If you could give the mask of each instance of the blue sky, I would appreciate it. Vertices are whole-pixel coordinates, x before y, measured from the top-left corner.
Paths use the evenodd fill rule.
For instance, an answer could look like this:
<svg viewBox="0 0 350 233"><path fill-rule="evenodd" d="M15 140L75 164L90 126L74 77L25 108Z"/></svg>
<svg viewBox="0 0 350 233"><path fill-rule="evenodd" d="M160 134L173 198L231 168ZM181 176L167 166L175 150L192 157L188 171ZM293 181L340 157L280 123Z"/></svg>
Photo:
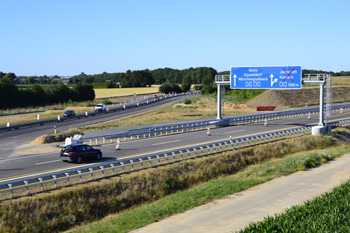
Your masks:
<svg viewBox="0 0 350 233"><path fill-rule="evenodd" d="M13 72L17 75L76 75L82 72L89 74L124 72L128 70L154 69L168 67L176 69L184 69L192 67L212 67L218 71L228 71L231 66L296 65L301 65L303 69L312 69L332 71L350 71L350 63L348 58L350 53L350 1L298 0L291 1L225 0L185 0L170 1L162 0L130 0L126 1L112 0L68 0L53 1L41 0L0 0L0 72Z"/></svg>

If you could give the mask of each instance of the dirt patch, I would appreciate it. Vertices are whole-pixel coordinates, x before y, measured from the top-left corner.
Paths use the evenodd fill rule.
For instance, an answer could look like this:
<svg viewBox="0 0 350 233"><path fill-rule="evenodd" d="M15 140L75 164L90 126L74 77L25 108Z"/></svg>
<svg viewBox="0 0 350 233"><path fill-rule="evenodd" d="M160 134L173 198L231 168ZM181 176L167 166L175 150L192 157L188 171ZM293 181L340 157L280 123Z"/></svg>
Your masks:
<svg viewBox="0 0 350 233"><path fill-rule="evenodd" d="M258 106L267 106L288 107L301 107L313 105L319 105L319 88L306 88L308 89L292 90L269 90L265 92L257 97L251 100L247 104L248 106L254 108ZM333 87L333 92L332 101L333 103L350 102L350 87ZM325 97L326 95L326 87L325 89Z"/></svg>
<svg viewBox="0 0 350 233"><path fill-rule="evenodd" d="M45 143L45 139L46 135L42 136L41 136L32 141L27 144L31 145L40 145Z"/></svg>
<svg viewBox="0 0 350 233"><path fill-rule="evenodd" d="M246 105L248 104L236 104L226 103L222 106L224 106L224 110L246 110L250 108L250 107Z"/></svg>
<svg viewBox="0 0 350 233"><path fill-rule="evenodd" d="M27 144L32 145L38 145L64 141L67 137L72 137L77 134L79 135L83 135L85 133L80 129L70 129L68 130L62 131L55 134L44 135L37 138L29 143Z"/></svg>

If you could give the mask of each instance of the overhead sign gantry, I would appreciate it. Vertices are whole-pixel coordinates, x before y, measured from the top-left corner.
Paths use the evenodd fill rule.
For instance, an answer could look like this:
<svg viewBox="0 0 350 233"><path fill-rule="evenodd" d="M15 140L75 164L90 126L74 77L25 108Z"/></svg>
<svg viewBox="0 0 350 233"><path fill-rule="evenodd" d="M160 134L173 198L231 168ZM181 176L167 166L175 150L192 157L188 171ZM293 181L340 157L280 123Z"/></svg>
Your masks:
<svg viewBox="0 0 350 233"><path fill-rule="evenodd" d="M302 73L301 66L261 66L257 67L231 67L230 74L230 83L231 89L301 89Z"/></svg>

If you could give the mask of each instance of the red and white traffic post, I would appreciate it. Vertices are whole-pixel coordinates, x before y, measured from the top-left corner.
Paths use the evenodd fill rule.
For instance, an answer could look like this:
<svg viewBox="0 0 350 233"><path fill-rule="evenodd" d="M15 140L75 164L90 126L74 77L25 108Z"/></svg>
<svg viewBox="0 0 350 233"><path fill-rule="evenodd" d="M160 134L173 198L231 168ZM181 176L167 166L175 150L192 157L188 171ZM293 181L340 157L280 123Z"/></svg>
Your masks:
<svg viewBox="0 0 350 233"><path fill-rule="evenodd" d="M342 114L343 110L343 108L340 108L340 114Z"/></svg>
<svg viewBox="0 0 350 233"><path fill-rule="evenodd" d="M267 118L265 118L264 125L266 128L267 124Z"/></svg>
<svg viewBox="0 0 350 233"><path fill-rule="evenodd" d="M119 150L120 144L120 140L121 139L117 138L116 146L116 150Z"/></svg>
<svg viewBox="0 0 350 233"><path fill-rule="evenodd" d="M207 131L207 136L208 136L212 135L210 133L210 126L208 126Z"/></svg>
<svg viewBox="0 0 350 233"><path fill-rule="evenodd" d="M308 116L309 121L311 118L311 113L309 111Z"/></svg>

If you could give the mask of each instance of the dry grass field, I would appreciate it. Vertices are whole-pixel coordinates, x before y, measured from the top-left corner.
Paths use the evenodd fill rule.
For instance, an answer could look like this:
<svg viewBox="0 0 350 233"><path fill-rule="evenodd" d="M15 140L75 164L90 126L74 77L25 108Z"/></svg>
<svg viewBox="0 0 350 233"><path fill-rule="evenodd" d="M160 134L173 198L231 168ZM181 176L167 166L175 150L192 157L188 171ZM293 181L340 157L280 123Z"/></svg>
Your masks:
<svg viewBox="0 0 350 233"><path fill-rule="evenodd" d="M350 77L332 77L332 79L333 85L342 86L346 86L350 85Z"/></svg>
<svg viewBox="0 0 350 233"><path fill-rule="evenodd" d="M159 85L154 85L151 87L129 88L110 88L98 89L94 89L95 93L95 98L104 98L115 97L133 95L134 93L139 94L146 94L155 93L159 92Z"/></svg>

